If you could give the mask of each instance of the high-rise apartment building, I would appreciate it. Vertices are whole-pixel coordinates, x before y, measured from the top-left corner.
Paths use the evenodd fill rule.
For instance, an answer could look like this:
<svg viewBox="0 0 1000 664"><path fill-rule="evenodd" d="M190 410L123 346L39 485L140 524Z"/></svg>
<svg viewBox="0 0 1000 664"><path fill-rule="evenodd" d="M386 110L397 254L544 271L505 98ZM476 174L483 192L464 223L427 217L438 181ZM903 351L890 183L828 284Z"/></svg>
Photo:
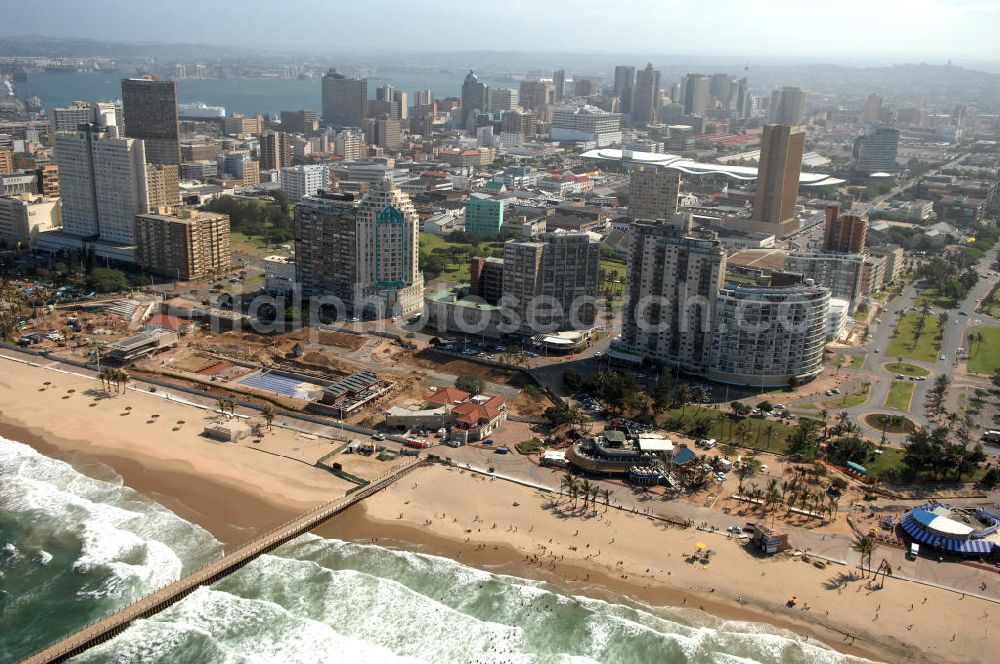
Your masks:
<svg viewBox="0 0 1000 664"><path fill-rule="evenodd" d="M462 128L469 128L470 118L474 121L475 113L484 112L489 108L489 87L479 82L478 78L471 69L463 81L460 114Z"/></svg>
<svg viewBox="0 0 1000 664"><path fill-rule="evenodd" d="M707 370L713 333L714 306L719 291L723 284L726 264L726 253L717 237L709 233L693 234L689 216L677 215L667 223L634 223L630 229L627 278L621 342L629 352L691 373L702 374Z"/></svg>
<svg viewBox="0 0 1000 664"><path fill-rule="evenodd" d="M822 371L827 319L830 303L830 289L809 285L784 288L763 288L739 286L721 289L716 299L714 321L715 332L712 336L707 375L713 381L744 386L751 388L782 387L811 380Z"/></svg>
<svg viewBox="0 0 1000 664"><path fill-rule="evenodd" d="M849 214L841 214L840 204L827 205L823 248L827 251L858 254L865 253L867 228L867 220L865 216Z"/></svg>
<svg viewBox="0 0 1000 664"><path fill-rule="evenodd" d="M711 95L710 90L711 80L708 76L700 74L686 74L681 81L680 94L680 101L684 115L695 116L704 116L708 109Z"/></svg>
<svg viewBox="0 0 1000 664"><path fill-rule="evenodd" d="M361 150L364 143L363 135L360 132L348 130L337 132L334 137L334 154L342 157L346 160L357 160L361 158Z"/></svg>
<svg viewBox="0 0 1000 664"><path fill-rule="evenodd" d="M368 98L367 79L355 79L347 77L332 69L322 77L322 119L325 125L340 127L361 127L368 111Z"/></svg>
<svg viewBox="0 0 1000 664"><path fill-rule="evenodd" d="M174 206L180 204L179 175L179 167L174 165L166 165L146 164L146 190L147 194L145 208L150 210L165 207Z"/></svg>
<svg viewBox="0 0 1000 664"><path fill-rule="evenodd" d="M504 216L504 199L495 199L485 194L472 193L467 197L465 208L465 229L466 233L489 238L494 238L500 235Z"/></svg>
<svg viewBox="0 0 1000 664"><path fill-rule="evenodd" d="M680 173L657 166L647 165L636 167L631 171L629 197L629 216L636 220L653 221L670 221L678 211L679 205Z"/></svg>
<svg viewBox="0 0 1000 664"><path fill-rule="evenodd" d="M864 294L862 286L865 257L863 254L846 254L816 251L793 251L786 256L785 271L796 273L813 280L815 284L830 289L832 297L847 300L849 304L849 312L854 313Z"/></svg>
<svg viewBox="0 0 1000 664"><path fill-rule="evenodd" d="M58 198L60 194L59 170L57 165L53 164L48 164L35 169L37 185L37 192L43 196L49 198Z"/></svg>
<svg viewBox="0 0 1000 664"><path fill-rule="evenodd" d="M753 209L753 221L757 224L766 224L772 226L778 234L785 234L798 226L795 211L805 139L805 128L779 124L765 125L762 137Z"/></svg>
<svg viewBox="0 0 1000 664"><path fill-rule="evenodd" d="M773 124L796 125L802 123L805 113L806 93L799 88L786 86L772 92L768 116L768 121Z"/></svg>
<svg viewBox="0 0 1000 664"><path fill-rule="evenodd" d="M143 141L129 138L119 138L115 127L99 127L95 125L83 125L77 132L62 132L56 135L54 143L55 158L59 168L64 233L79 237L95 237L111 243L132 244L134 237L134 216L148 210L148 196L146 179L146 162Z"/></svg>
<svg viewBox="0 0 1000 664"><path fill-rule="evenodd" d="M279 181L282 189L292 202L299 202L305 197L315 195L320 189L329 186L329 174L328 167L324 164L310 164L282 168L279 172Z"/></svg>
<svg viewBox="0 0 1000 664"><path fill-rule="evenodd" d="M856 138L853 147L853 168L858 172L868 174L881 173L893 173L898 171L897 161L900 131L893 127L886 125L867 125L864 134Z"/></svg>
<svg viewBox="0 0 1000 664"><path fill-rule="evenodd" d="M588 329L593 326L596 315L597 282L599 270L599 244L586 233L565 233L551 236L547 241L508 240L504 245L502 298L500 303L505 321L511 324L517 323L524 332L537 332L572 329Z"/></svg>
<svg viewBox="0 0 1000 664"><path fill-rule="evenodd" d="M364 299L380 313L407 315L423 307L423 277L419 269L419 220L409 196L387 179L375 183L361 201L358 213L359 281Z"/></svg>
<svg viewBox="0 0 1000 664"><path fill-rule="evenodd" d="M175 82L150 79L122 79L123 116L126 138L139 139L143 140L147 163L179 165L180 159L178 113L176 89Z"/></svg>
<svg viewBox="0 0 1000 664"><path fill-rule="evenodd" d="M12 149L0 148L0 173L14 173L14 153Z"/></svg>
<svg viewBox="0 0 1000 664"><path fill-rule="evenodd" d="M346 193L304 198L295 207L294 232L296 250L295 257L295 279L301 286L304 295L308 297L332 296L340 299L346 309L345 313L353 313L359 280L358 211L360 199L353 194Z"/></svg>
<svg viewBox="0 0 1000 664"><path fill-rule="evenodd" d="M561 69L555 71L553 74L554 96L554 103L560 103L563 99L565 95L566 78L566 74L565 70Z"/></svg>
<svg viewBox="0 0 1000 664"><path fill-rule="evenodd" d="M51 136L60 131L75 131L79 125L95 123L101 126L119 125L121 110L120 104L113 102L96 102L74 101L69 106L61 107L52 107L48 110L50 131Z"/></svg>
<svg viewBox="0 0 1000 664"><path fill-rule="evenodd" d="M510 111L503 114L501 128L501 132L506 133L519 134L524 138L529 140L534 139L537 135L537 129L538 117L535 112Z"/></svg>
<svg viewBox="0 0 1000 664"><path fill-rule="evenodd" d="M312 134L319 130L319 118L316 112L311 110L307 110L289 111L280 111L280 117L281 127L282 131L289 133Z"/></svg>
<svg viewBox="0 0 1000 664"><path fill-rule="evenodd" d="M637 72L632 113L633 122L644 124L657 123L659 118L661 76L660 71L654 70L652 64L648 63L644 69Z"/></svg>
<svg viewBox="0 0 1000 664"><path fill-rule="evenodd" d="M228 215L187 208L162 208L158 211L136 215L135 222L136 260L144 270L178 280L190 280L217 276L229 271L231 264L230 221Z"/></svg>
<svg viewBox="0 0 1000 664"><path fill-rule="evenodd" d="M615 67L614 76L614 95L620 99L621 106L620 109L623 114L628 114L632 112L633 99L636 75L636 67L620 65Z"/></svg>
<svg viewBox="0 0 1000 664"><path fill-rule="evenodd" d="M481 298L488 304L496 305L499 301L503 294L504 259L493 257L477 257L470 259L470 285L469 294Z"/></svg>
<svg viewBox="0 0 1000 664"><path fill-rule="evenodd" d="M279 170L292 164L294 147L292 137L284 132L278 131L267 131L261 136L259 145L260 153L260 170Z"/></svg>

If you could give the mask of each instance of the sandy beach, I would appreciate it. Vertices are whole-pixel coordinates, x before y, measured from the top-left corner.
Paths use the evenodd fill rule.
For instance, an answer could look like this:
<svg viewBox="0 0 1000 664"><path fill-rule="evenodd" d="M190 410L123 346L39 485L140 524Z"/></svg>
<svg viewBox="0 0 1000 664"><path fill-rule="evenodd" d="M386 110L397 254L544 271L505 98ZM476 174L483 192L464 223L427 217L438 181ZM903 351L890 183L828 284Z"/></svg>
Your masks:
<svg viewBox="0 0 1000 664"><path fill-rule="evenodd" d="M450 557L491 571L547 581L573 592L610 599L626 597L654 607L699 608L717 618L770 623L852 655L890 662L983 662L985 654L1000 646L1000 630L990 630L1000 606L927 586L889 578L881 590L868 590L856 569L829 563L824 570L790 557L759 558L724 535L672 528L642 516L597 507L597 514L571 515L572 502L565 498L553 509L552 495L452 468L436 466L421 470L320 528L322 536L361 540L378 538L379 543ZM700 541L714 552L708 565L687 561ZM784 606L790 596L798 597L795 609Z"/></svg>
<svg viewBox="0 0 1000 664"><path fill-rule="evenodd" d="M47 455L64 460L93 476L109 475L105 465L123 478L125 484L155 499L184 518L199 524L230 548L317 505L343 495L350 484L303 462L251 449L252 442L220 443L201 436L204 425L216 417L213 413L138 390L101 398L99 381L0 359L0 435L28 444ZM297 444L298 434L275 427L266 437L266 447ZM302 439L302 445L315 445L315 440Z"/></svg>

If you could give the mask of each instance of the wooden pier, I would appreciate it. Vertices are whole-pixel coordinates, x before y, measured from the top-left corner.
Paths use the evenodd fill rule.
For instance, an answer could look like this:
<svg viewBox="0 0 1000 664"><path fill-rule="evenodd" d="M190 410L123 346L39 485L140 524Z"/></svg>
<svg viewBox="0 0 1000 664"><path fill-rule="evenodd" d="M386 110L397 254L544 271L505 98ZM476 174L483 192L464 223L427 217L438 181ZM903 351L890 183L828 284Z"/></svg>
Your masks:
<svg viewBox="0 0 1000 664"><path fill-rule="evenodd" d="M273 550L393 483L424 463L421 459L377 477L364 487L348 495L325 504L292 520L249 542L218 560L165 587L155 591L113 614L98 620L22 661L26 664L38 664L64 661L114 637L126 630L135 620L147 618L165 609L195 591L198 587L211 584L244 566L259 556Z"/></svg>

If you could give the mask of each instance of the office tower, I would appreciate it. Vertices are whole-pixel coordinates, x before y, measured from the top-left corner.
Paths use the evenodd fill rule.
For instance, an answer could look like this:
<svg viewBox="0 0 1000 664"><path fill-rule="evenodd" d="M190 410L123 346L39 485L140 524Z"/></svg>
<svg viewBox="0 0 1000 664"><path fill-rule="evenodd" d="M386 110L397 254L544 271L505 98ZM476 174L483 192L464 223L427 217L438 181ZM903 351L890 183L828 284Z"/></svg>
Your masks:
<svg viewBox="0 0 1000 664"><path fill-rule="evenodd" d="M398 109L398 117L394 119L402 121L409 119L409 110L407 93L395 89L392 96L392 101Z"/></svg>
<svg viewBox="0 0 1000 664"><path fill-rule="evenodd" d="M136 261L144 270L180 281L215 277L228 272L231 266L230 221L228 215L187 208L177 208L136 215L135 223Z"/></svg>
<svg viewBox="0 0 1000 664"><path fill-rule="evenodd" d="M565 70L560 69L555 71L553 74L554 98L554 102L558 103L562 101L565 95L566 77Z"/></svg>
<svg viewBox="0 0 1000 664"><path fill-rule="evenodd" d="M180 201L179 178L179 167L174 165L166 165L146 164L146 188L147 192L146 209L154 210L160 207L179 205Z"/></svg>
<svg viewBox="0 0 1000 664"><path fill-rule="evenodd" d="M553 109L550 131L550 138L554 141L574 141L595 142L599 148L622 143L621 115L617 113L609 113L593 106L570 106Z"/></svg>
<svg viewBox="0 0 1000 664"><path fill-rule="evenodd" d="M867 124L878 124L881 120L883 99L876 93L870 93L866 100L864 116L864 122Z"/></svg>
<svg viewBox="0 0 1000 664"><path fill-rule="evenodd" d="M477 256L470 259L470 285L469 294L481 298L489 304L497 305L503 294L504 261L502 258Z"/></svg>
<svg viewBox="0 0 1000 664"><path fill-rule="evenodd" d="M703 117L708 109L710 97L710 87L711 81L709 77L701 74L686 74L682 79L680 91L680 101L684 115Z"/></svg>
<svg viewBox="0 0 1000 664"><path fill-rule="evenodd" d="M0 173L14 173L14 152L10 149L0 148Z"/></svg>
<svg viewBox="0 0 1000 664"><path fill-rule="evenodd" d="M783 234L797 227L795 210L806 131L802 128L778 124L767 124L763 132L753 208L753 222L774 225L776 233Z"/></svg>
<svg viewBox="0 0 1000 664"><path fill-rule="evenodd" d="M505 88L490 89L490 111L512 111L518 108L519 102L518 91L513 89Z"/></svg>
<svg viewBox="0 0 1000 664"><path fill-rule="evenodd" d="M305 198L295 206L294 219L295 259L295 281L301 285L303 295L308 297L331 296L341 299L348 314L354 311L356 288L359 282L358 267L359 256L358 235L358 218L359 198L352 194L347 193Z"/></svg>
<svg viewBox="0 0 1000 664"><path fill-rule="evenodd" d="M861 215L841 214L840 204L829 204L826 209L826 216L823 246L825 250L844 253L864 253L866 244L867 224L867 219Z"/></svg>
<svg viewBox="0 0 1000 664"><path fill-rule="evenodd" d="M487 110L489 106L489 88L484 84L480 83L477 77L471 69L463 81L460 113L462 128L469 128L470 122L474 122L476 114Z"/></svg>
<svg viewBox="0 0 1000 664"><path fill-rule="evenodd" d="M655 221L670 221L678 210L679 187L681 179L679 173L662 167L648 165L635 167L631 172L629 196L629 216L636 220Z"/></svg>
<svg viewBox="0 0 1000 664"><path fill-rule="evenodd" d="M359 281L364 297L377 313L386 314L393 312L406 315L423 308L423 277L419 269L419 220L410 198L389 179L375 182L360 203L358 214Z"/></svg>
<svg viewBox="0 0 1000 664"><path fill-rule="evenodd" d="M143 141L127 138L118 138L116 128L104 128L93 125L83 125L77 132L62 132L56 135L54 143L55 158L59 168L64 232L79 237L95 237L112 243L129 244L133 242L134 216L149 209L146 182L146 162Z"/></svg>
<svg viewBox="0 0 1000 664"><path fill-rule="evenodd" d="M537 114L533 112L510 111L503 114L501 126L502 133L514 133L519 134L526 139L531 140L537 135Z"/></svg>
<svg viewBox="0 0 1000 664"><path fill-rule="evenodd" d="M293 154L293 144L289 135L280 131L267 131L261 136L259 145L261 170L278 170L292 164Z"/></svg>
<svg viewBox="0 0 1000 664"><path fill-rule="evenodd" d="M279 183L292 202L299 202L305 197L315 195L320 189L329 186L329 174L328 167L324 164L310 164L297 166L285 167L279 170Z"/></svg>
<svg viewBox="0 0 1000 664"><path fill-rule="evenodd" d="M228 116L223 119L223 132L227 135L235 136L256 135L263 133L264 122L261 116L248 117L241 114L235 114L232 116Z"/></svg>
<svg viewBox="0 0 1000 664"><path fill-rule="evenodd" d="M282 131L289 133L312 134L319 130L319 118L315 111L307 110L300 110L298 111L280 111L280 117L281 127Z"/></svg>
<svg viewBox="0 0 1000 664"><path fill-rule="evenodd" d="M194 162L208 160L214 160L221 150L221 145L219 141L215 140L200 140L182 143L180 147L182 162Z"/></svg>
<svg viewBox="0 0 1000 664"><path fill-rule="evenodd" d="M180 161L177 95L174 81L165 81L149 79L122 79L123 116L126 138L141 139L144 143L147 162L153 164L164 164L179 165Z"/></svg>
<svg viewBox="0 0 1000 664"><path fill-rule="evenodd" d="M367 118L365 124L365 136L368 144L372 145L376 145L386 150L395 152L399 150L401 146L401 126L399 121L391 119L387 114L383 114L377 118Z"/></svg>
<svg viewBox="0 0 1000 664"><path fill-rule="evenodd" d="M0 247L17 248L32 248L38 234L50 230L56 230L61 227L61 202L56 198L48 198L26 193L14 196L0 196Z"/></svg>
<svg viewBox="0 0 1000 664"><path fill-rule="evenodd" d="M346 160L356 160L361 158L361 150L363 143L363 134L356 131L340 131L335 134L334 139L334 154L342 157Z"/></svg>
<svg viewBox="0 0 1000 664"><path fill-rule="evenodd" d="M709 94L720 103L721 107L725 109L729 107L731 102L736 84L736 80L731 75L723 73L716 73L711 76Z"/></svg>
<svg viewBox="0 0 1000 664"><path fill-rule="evenodd" d="M421 90L414 93L415 107L419 108L431 105L434 100L432 91L428 89L429 90Z"/></svg>
<svg viewBox="0 0 1000 664"><path fill-rule="evenodd" d="M465 229L466 233L483 237L494 238L500 235L504 216L504 200L492 198L485 194L471 193L466 201L465 210Z"/></svg>
<svg viewBox="0 0 1000 664"><path fill-rule="evenodd" d="M528 109L539 110L553 103L555 94L553 84L543 81L521 81L519 85L519 95L520 103Z"/></svg>
<svg viewBox="0 0 1000 664"><path fill-rule="evenodd" d="M900 134L899 129L886 125L868 125L865 130L864 134L856 138L853 146L852 163L854 170L867 174L880 173L893 173L899 170L896 164Z"/></svg>
<svg viewBox="0 0 1000 664"><path fill-rule="evenodd" d="M692 235L690 216L675 215L668 223L634 223L629 232L628 266L621 340L625 347L631 352L669 367L696 374L704 373L708 364L713 332L713 318L715 301L724 279L726 260L725 250L713 234Z"/></svg>
<svg viewBox="0 0 1000 664"><path fill-rule="evenodd" d="M38 193L48 198L58 198L60 194L59 173L58 165L52 164L48 164L35 169L37 188Z"/></svg>
<svg viewBox="0 0 1000 664"><path fill-rule="evenodd" d="M512 325L516 324L519 328L528 330L534 317L534 304L541 295L542 256L544 251L544 243L539 241L528 241L508 240L504 245L503 290L504 319Z"/></svg>
<svg viewBox="0 0 1000 664"><path fill-rule="evenodd" d="M772 91L768 117L768 121L773 124L797 125L803 122L805 110L806 93L798 87L787 87Z"/></svg>
<svg viewBox="0 0 1000 664"><path fill-rule="evenodd" d="M367 79L357 79L349 78L339 73L334 68L322 77L322 118L324 124L337 127L361 127L368 111L368 98Z"/></svg>
<svg viewBox="0 0 1000 664"><path fill-rule="evenodd" d="M586 97L595 94L597 87L593 81L589 79L580 79L575 81L574 95L578 97Z"/></svg>
<svg viewBox="0 0 1000 664"><path fill-rule="evenodd" d="M632 66L626 66L620 65L615 67L614 78L614 95L618 97L621 101L621 112L627 114L632 112L634 90L636 75L636 68Z"/></svg>
<svg viewBox="0 0 1000 664"><path fill-rule="evenodd" d="M752 95L749 93L747 77L742 77L736 83L735 100L734 117L738 119L748 119L752 114Z"/></svg>
<svg viewBox="0 0 1000 664"><path fill-rule="evenodd" d="M750 387L781 387L810 380L822 372L827 320L830 303L830 290L822 287L806 285L784 288L766 288L735 286L721 289L715 302L714 323L707 377L714 381Z"/></svg>
<svg viewBox="0 0 1000 664"><path fill-rule="evenodd" d="M659 70L654 70L652 64L648 63L646 67L636 74L636 80L632 114L633 121L642 124L650 124L657 123L659 119L660 93L660 82L661 76Z"/></svg>
<svg viewBox="0 0 1000 664"><path fill-rule="evenodd" d="M65 107L50 107L48 113L49 117L50 131L52 135L59 131L75 131L79 125L92 123L95 119L92 105L88 102L76 101Z"/></svg>
<svg viewBox="0 0 1000 664"><path fill-rule="evenodd" d="M247 151L233 151L217 156L217 170L220 176L233 178L242 186L260 183L260 169L259 162L253 159Z"/></svg>

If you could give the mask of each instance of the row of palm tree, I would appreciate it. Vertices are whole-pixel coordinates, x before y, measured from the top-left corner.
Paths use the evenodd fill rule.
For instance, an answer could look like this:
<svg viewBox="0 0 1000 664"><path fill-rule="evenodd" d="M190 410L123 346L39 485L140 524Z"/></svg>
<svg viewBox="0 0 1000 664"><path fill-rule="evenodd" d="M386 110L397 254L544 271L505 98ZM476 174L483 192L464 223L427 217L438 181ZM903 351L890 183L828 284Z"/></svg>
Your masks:
<svg viewBox="0 0 1000 664"><path fill-rule="evenodd" d="M788 508L787 514L798 505L799 509L824 516L832 521L839 511L838 497L823 491L816 491L801 485L797 479L781 481L772 477L765 488L755 485L744 491L743 484L745 479L755 471L751 470L744 471L745 468L752 468L752 464L745 464L740 470L740 479L739 494L755 501L760 501L762 512L765 515L784 503Z"/></svg>
<svg viewBox="0 0 1000 664"><path fill-rule="evenodd" d="M578 479L568 472L563 475L560 484L560 492L573 500L575 510L579 500L583 500L583 511L586 512L589 503L596 509L599 499L603 499L606 513L613 493L610 489L601 487L587 479Z"/></svg>
<svg viewBox="0 0 1000 664"><path fill-rule="evenodd" d="M128 373L121 369L104 367L100 370L99 377L103 387L106 391L110 392L113 385L115 393L124 392L130 377Z"/></svg>

